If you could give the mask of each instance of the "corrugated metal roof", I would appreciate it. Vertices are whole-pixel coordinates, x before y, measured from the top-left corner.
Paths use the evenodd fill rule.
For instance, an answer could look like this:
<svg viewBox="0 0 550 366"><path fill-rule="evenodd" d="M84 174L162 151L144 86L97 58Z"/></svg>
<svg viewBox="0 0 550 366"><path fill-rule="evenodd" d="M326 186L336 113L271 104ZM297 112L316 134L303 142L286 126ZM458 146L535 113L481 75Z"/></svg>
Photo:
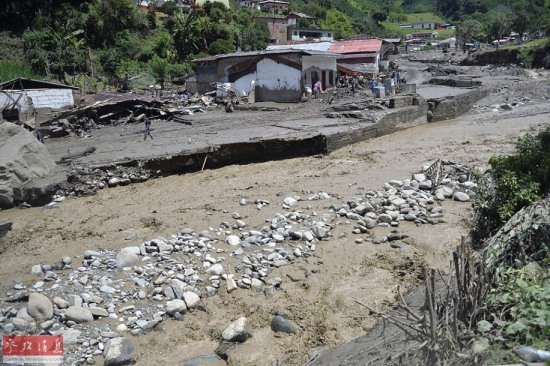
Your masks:
<svg viewBox="0 0 550 366"><path fill-rule="evenodd" d="M324 42L316 42L302 43L298 43L279 45L271 45L267 47L267 50L298 50L321 51L328 51L332 45L332 42L326 41Z"/></svg>
<svg viewBox="0 0 550 366"><path fill-rule="evenodd" d="M337 57L338 55L334 53L326 52L317 50L295 49L287 49L280 49L257 51L241 52L235 53L215 55L197 59L193 60L195 62L213 61L226 58L250 57L251 56L276 55L294 53L309 55L314 55L332 57Z"/></svg>
<svg viewBox="0 0 550 366"><path fill-rule="evenodd" d="M69 89L78 90L78 88L63 84L44 81L18 77L18 78L0 83L0 90L14 90L37 89Z"/></svg>
<svg viewBox="0 0 550 366"><path fill-rule="evenodd" d="M365 40L335 41L331 48L328 51L341 54L356 53L362 53L379 52L382 44L382 40L378 39L369 39Z"/></svg>

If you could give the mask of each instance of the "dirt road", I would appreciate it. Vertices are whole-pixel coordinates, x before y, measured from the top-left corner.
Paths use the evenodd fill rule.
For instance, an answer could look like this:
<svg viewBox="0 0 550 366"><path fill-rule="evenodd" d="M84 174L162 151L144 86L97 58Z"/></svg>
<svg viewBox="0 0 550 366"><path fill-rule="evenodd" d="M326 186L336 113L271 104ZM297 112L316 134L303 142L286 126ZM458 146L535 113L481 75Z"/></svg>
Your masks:
<svg viewBox="0 0 550 366"><path fill-rule="evenodd" d="M37 281L28 275L31 265L58 262L62 256L81 256L85 250L117 249L161 236L168 237L190 227L198 232L231 220L231 212L238 212L251 228L259 229L278 212L282 212L282 200L288 196L307 197L310 193L327 192L333 197L329 200L299 201L297 209L312 215L325 215L332 204L341 204L369 190L381 189L383 183L393 179L404 179L439 158L484 168L490 155L512 153L514 142L519 135L540 125L550 123L548 91L539 91L537 103L526 103L511 111L497 113L482 107L505 102L503 93L496 93L482 102L477 110L456 120L433 123L352 145L328 155L242 166L236 165L214 170L153 180L141 184L102 190L96 196L66 199L57 209L46 210L39 208L0 211L0 219L13 219L13 229L1 250L0 259L1 293L5 294L15 283ZM185 317L182 322L166 320L159 329L141 337L128 336L136 346L137 365L159 365L178 364L193 357L212 353L218 344L220 332L232 321L243 315L249 318L255 331L254 336L238 348L231 357L231 365L271 365L273 361L285 359L290 366L306 363L310 351L318 347L331 347L358 337L374 324L375 319L364 314L364 309L349 300L356 299L379 309L394 303L397 284L409 289L418 283L418 274L422 264L444 270L449 264L449 255L467 229L471 204L446 201L443 205L445 223L429 226L401 225L399 229L414 238L414 244L403 250L393 249L387 244L356 243L351 224L344 218L330 220L334 227L330 239L319 243L315 256L303 259L296 265L277 268L273 274L283 279L283 288L272 298L241 289L231 294L223 293L205 300L207 312L199 311ZM301 331L296 335L275 335L268 325L276 312L286 312ZM255 204L239 205L242 198L250 202L261 198L271 203L258 211ZM374 237L389 234L390 228L373 229ZM140 238L135 241L124 240L135 233ZM364 315L360 320L351 316Z"/></svg>

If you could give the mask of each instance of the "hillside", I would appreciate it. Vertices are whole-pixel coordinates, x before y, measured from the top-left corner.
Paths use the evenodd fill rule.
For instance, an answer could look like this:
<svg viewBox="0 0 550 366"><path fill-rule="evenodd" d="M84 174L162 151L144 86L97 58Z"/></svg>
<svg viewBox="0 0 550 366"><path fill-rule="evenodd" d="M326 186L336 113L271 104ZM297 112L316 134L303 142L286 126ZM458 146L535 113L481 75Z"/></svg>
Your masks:
<svg viewBox="0 0 550 366"><path fill-rule="evenodd" d="M139 9L132 0L98 0L83 2L74 0L30 1L6 0L0 6L0 29L9 41L10 51L0 55L0 79L4 80L23 75L67 81L74 72L79 75L77 82L81 85L93 86L92 91L102 84L124 89L135 87L131 83L140 75L148 75L149 80L143 80L141 86L153 82L159 84L194 73L192 59L208 55L265 49L269 41L269 32L266 26L253 21L253 16L274 16L270 12L240 8L236 1L231 2L229 9L222 2L207 2L202 5L178 6L172 2L166 2L159 8L152 6L147 10ZM284 9L277 16L284 17L290 10L316 17L315 23L303 17L298 24L304 27L317 27L333 30L336 40L360 34L383 37L402 37L414 30L398 26L403 23L427 20L456 24L460 39L465 42L473 41L488 42L509 35L513 32L531 37L539 37L549 33L550 23L549 0L511 0L505 7L493 0L459 3L449 0L388 0L380 1L358 0L295 0L289 9ZM454 30L438 30L440 39L454 35ZM15 55L17 65L5 60L6 55Z"/></svg>

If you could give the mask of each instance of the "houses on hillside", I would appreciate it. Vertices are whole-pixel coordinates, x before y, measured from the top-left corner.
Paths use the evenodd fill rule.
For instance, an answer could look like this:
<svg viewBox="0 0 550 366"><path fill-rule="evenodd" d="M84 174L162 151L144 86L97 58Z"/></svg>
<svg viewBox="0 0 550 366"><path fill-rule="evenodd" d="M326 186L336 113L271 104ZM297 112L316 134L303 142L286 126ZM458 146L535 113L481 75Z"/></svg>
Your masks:
<svg viewBox="0 0 550 366"><path fill-rule="evenodd" d="M319 29L316 24L317 22L317 18L304 14L295 12L291 12L285 17L255 17L253 22L257 23L266 24L270 32L270 44L283 44L295 42L316 41L328 41L333 40L333 30ZM300 19L306 20L306 23L310 25L309 27L300 26Z"/></svg>
<svg viewBox="0 0 550 366"><path fill-rule="evenodd" d="M402 28L408 28L422 30L437 30L446 29L452 27L450 24L445 24L440 22L432 21L419 21L421 22L408 23L400 24L401 29Z"/></svg>

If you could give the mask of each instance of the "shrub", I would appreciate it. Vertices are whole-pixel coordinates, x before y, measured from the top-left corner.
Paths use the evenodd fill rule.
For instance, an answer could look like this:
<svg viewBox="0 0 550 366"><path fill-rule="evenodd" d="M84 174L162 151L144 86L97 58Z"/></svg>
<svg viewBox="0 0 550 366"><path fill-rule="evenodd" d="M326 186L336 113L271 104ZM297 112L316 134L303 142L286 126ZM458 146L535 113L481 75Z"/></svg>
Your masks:
<svg viewBox="0 0 550 366"><path fill-rule="evenodd" d="M549 192L550 186L550 126L536 135L528 134L520 138L516 144L516 154L508 156L494 156L489 160L490 168L485 174L477 177L479 182L478 198L474 204L474 224L472 230L472 236L475 242L481 243L485 239L494 233L511 217L522 208L536 201L545 194Z"/></svg>

